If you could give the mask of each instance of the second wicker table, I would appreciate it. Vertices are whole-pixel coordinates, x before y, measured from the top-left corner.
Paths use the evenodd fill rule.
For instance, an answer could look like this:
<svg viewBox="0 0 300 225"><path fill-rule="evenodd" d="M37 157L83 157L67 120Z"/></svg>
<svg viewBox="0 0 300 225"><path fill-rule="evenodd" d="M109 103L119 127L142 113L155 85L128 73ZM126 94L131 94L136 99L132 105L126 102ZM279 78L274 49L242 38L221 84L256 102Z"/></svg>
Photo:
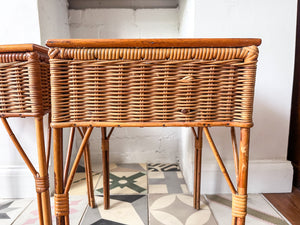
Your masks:
<svg viewBox="0 0 300 225"><path fill-rule="evenodd" d="M36 186L39 221L41 225L52 225L50 201L49 194L49 185L48 170L50 150L50 138L51 134L50 127L48 129L48 142L47 151L45 152L45 146L43 126L43 116L50 112L50 82L48 48L33 44L18 44L14 45L0 45L0 118L10 138L35 179ZM37 148L38 163L39 169L36 169L12 131L7 119L12 117L16 118L33 117L35 121Z"/></svg>

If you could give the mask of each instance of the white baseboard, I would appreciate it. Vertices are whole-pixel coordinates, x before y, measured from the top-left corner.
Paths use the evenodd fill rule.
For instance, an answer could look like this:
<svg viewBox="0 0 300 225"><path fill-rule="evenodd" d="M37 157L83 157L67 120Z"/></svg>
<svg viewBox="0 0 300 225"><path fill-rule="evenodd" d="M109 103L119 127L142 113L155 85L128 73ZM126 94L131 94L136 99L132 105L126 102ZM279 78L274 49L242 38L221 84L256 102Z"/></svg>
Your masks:
<svg viewBox="0 0 300 225"><path fill-rule="evenodd" d="M36 197L35 186L34 178L33 177L28 168L24 165L25 166L10 166L6 167L2 166L0 168L0 198L29 198Z"/></svg>
<svg viewBox="0 0 300 225"><path fill-rule="evenodd" d="M0 198L36 198L35 183L33 176L27 167L25 165L23 166L0 166ZM52 176L50 176L50 180Z"/></svg>
<svg viewBox="0 0 300 225"><path fill-rule="evenodd" d="M248 192L249 193L278 193L291 192L292 187L293 175L293 170L292 166L290 162L286 160L254 160L249 162ZM202 168L201 191L202 194L229 193L231 193L225 179L216 163L213 161L211 162L203 162ZM185 167L181 167L186 181L187 181L188 187L190 191L193 191L193 173L185 171ZM226 167L231 177L234 184L236 184L235 179L235 174L234 165L233 161L229 162L225 162Z"/></svg>
<svg viewBox="0 0 300 225"><path fill-rule="evenodd" d="M292 187L293 171L292 165L289 161L273 160L256 160L254 161L250 161L249 166L248 193L277 193L290 192ZM0 198L29 198L36 197L34 178L26 166L10 166L8 167L0 166ZM204 162L202 168L201 193L205 194L224 193L230 193L229 188L219 168L213 160L212 162ZM190 170L186 171L184 167L181 167L190 191L193 189L193 174ZM234 178L234 162L225 162L228 171L231 177ZM54 178L51 176L52 172L49 172L50 178L50 182ZM235 179L231 180L235 183Z"/></svg>

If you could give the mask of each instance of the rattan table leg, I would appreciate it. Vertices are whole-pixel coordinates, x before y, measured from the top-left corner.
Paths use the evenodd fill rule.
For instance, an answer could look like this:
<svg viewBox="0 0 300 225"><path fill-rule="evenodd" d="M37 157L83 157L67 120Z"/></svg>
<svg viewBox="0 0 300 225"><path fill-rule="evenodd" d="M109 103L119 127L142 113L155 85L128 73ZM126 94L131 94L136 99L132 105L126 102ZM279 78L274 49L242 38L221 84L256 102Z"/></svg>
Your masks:
<svg viewBox="0 0 300 225"><path fill-rule="evenodd" d="M53 147L54 167L55 189L55 194L63 194L64 189L63 180L63 162L62 133L63 133L62 128L53 128ZM64 225L65 223L64 217L68 218L67 219L68 221L69 217L70 216L61 216L60 212L56 212L56 208L55 207L56 224L59 225Z"/></svg>
<svg viewBox="0 0 300 225"><path fill-rule="evenodd" d="M247 187L248 171L249 149L250 132L250 128L241 128L240 138L239 163L239 177L238 182L237 195L233 201L238 198L238 206L236 207L235 208L233 204L233 217L237 217L236 220L236 224L239 225L244 225L247 211ZM238 212L236 214L235 209L236 208L238 208Z"/></svg>
<svg viewBox="0 0 300 225"><path fill-rule="evenodd" d="M95 206L95 201L94 192L93 181L91 165L90 152L89 145L87 142L86 145L84 149L84 154L85 170L87 182L87 184L88 198L90 207L94 208ZM84 133L86 132L86 128L83 128Z"/></svg>
<svg viewBox="0 0 300 225"><path fill-rule="evenodd" d="M44 221L43 216L43 211L42 204L41 193L37 193L37 203L39 218L39 224L44 224L43 219Z"/></svg>
<svg viewBox="0 0 300 225"><path fill-rule="evenodd" d="M70 164L72 152L74 140L75 131L75 127L73 127L70 129L70 133L68 146L67 150L66 159L64 170L64 177L63 175L64 182L63 182L65 187L68 177L68 176Z"/></svg>
<svg viewBox="0 0 300 225"><path fill-rule="evenodd" d="M198 135L195 134L195 150L194 169L194 208L198 210L200 209L200 205L201 189L201 167L202 149L202 136L203 128L199 127L198 130Z"/></svg>
<svg viewBox="0 0 300 225"><path fill-rule="evenodd" d="M43 125L43 117L38 117L36 118L35 119L35 126L36 132L38 157L39 169L39 176L42 177L47 177L48 180L48 169L47 167L44 138ZM52 224L51 215L51 208L50 203L49 188L47 187L45 191L41 192L42 207L43 215L43 220L45 225L50 225Z"/></svg>
<svg viewBox="0 0 300 225"><path fill-rule="evenodd" d="M109 209L110 207L110 199L109 180L109 140L106 135L106 127L102 127L104 128L101 128L102 138L102 155L103 173L103 191L104 205L104 209Z"/></svg>

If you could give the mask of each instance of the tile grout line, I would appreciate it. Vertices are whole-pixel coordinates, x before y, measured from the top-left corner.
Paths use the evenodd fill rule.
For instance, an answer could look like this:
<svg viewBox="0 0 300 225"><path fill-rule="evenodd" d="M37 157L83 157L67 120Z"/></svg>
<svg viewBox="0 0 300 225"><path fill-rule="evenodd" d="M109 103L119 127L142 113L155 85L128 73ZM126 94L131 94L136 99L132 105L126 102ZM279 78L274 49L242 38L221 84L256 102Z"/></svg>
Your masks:
<svg viewBox="0 0 300 225"><path fill-rule="evenodd" d="M18 215L14 220L15 221L12 221L11 225L15 224L15 222L16 222L19 217L20 219L20 217L25 211L34 201L36 199L31 199L31 200L27 205Z"/></svg>
<svg viewBox="0 0 300 225"><path fill-rule="evenodd" d="M204 194L202 195L206 202L206 204L209 208L210 212L214 218L215 221L217 225L218 223L217 218L215 214L210 205L210 203L206 195L207 194ZM201 205L201 194L200 196L200 207Z"/></svg>
<svg viewBox="0 0 300 225"><path fill-rule="evenodd" d="M87 212L89 205L88 203L87 203L84 211L79 221L78 225L82 225L81 224L83 221L83 219L85 215Z"/></svg>

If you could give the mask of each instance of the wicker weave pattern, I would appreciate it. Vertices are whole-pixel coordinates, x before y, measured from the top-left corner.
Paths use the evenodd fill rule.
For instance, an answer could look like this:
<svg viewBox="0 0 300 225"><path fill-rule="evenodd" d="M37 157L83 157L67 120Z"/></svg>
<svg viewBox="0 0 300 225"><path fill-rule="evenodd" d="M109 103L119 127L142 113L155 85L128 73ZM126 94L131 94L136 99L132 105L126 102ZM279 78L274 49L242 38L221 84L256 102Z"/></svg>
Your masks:
<svg viewBox="0 0 300 225"><path fill-rule="evenodd" d="M117 49L51 49L50 53L52 105L53 124L68 122L75 124L79 122L105 122L128 123L134 122L143 123L159 122L163 123L170 122L227 122L252 123L252 108L256 68L256 63L258 52L255 46L240 48L158 48L148 49L144 48L136 49L129 48Z"/></svg>
<svg viewBox="0 0 300 225"><path fill-rule="evenodd" d="M35 116L38 114L44 114L50 110L50 86L49 65L46 61L42 61L33 53L28 54L26 53L7 54L0 54L0 117L17 116L17 114L28 116Z"/></svg>

